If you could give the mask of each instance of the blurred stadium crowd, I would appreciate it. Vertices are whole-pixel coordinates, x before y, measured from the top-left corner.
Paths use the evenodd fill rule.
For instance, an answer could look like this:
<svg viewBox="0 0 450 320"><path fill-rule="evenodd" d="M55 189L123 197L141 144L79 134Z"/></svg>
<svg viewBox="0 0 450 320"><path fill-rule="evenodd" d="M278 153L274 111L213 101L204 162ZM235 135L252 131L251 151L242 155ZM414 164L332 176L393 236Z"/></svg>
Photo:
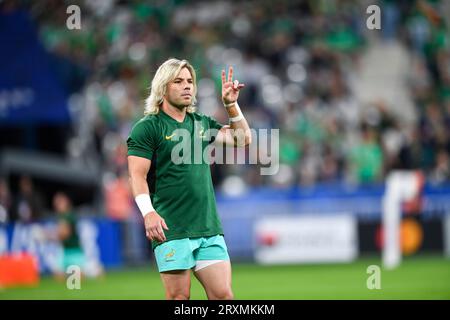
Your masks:
<svg viewBox="0 0 450 320"><path fill-rule="evenodd" d="M436 184L450 181L450 2L437 0L399 1L306 0L302 1L211 1L159 0L147 2L106 0L80 2L82 30L68 30L66 26L68 1L50 1L3 1L2 10L28 9L34 19L42 42L54 58L55 69L70 95L73 135L67 145L67 152L72 158L100 164L104 173L104 182L107 211L113 216L127 215L133 209L128 188L125 141L134 122L143 116L144 103L152 77L158 66L169 57L188 59L197 70L199 111L215 117L224 124L228 121L220 100L220 70L228 65L234 66L236 78L247 85L238 101L252 128L280 129L280 170L276 176L262 176L257 165L212 165L215 186L232 184L230 188L268 186L280 187L309 186L324 183L343 182L353 184L381 183L389 171L395 168L424 170L429 180ZM403 89L413 104L412 120L403 117L390 102L381 98L369 102L359 99L358 86L359 73L372 61L363 58L372 45L399 45L408 59L408 72ZM368 30L366 26L366 7L376 3L381 7L382 30Z"/></svg>

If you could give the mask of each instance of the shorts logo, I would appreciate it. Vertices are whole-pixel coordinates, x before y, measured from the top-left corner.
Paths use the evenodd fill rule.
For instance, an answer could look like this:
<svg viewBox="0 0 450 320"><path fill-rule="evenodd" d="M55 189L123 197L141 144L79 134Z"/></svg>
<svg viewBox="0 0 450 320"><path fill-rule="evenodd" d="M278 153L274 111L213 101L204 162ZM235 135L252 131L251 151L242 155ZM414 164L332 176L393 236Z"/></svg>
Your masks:
<svg viewBox="0 0 450 320"><path fill-rule="evenodd" d="M168 261L172 261L174 260L173 257L175 253L175 250L173 249L171 249L171 251L165 255L165 260Z"/></svg>

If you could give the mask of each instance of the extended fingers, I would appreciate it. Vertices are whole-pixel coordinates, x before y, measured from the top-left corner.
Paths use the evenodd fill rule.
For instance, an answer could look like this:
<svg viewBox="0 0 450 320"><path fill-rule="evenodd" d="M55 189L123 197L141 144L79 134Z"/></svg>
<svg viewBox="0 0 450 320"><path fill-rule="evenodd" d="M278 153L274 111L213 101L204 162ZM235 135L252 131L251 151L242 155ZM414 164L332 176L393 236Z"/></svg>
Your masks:
<svg viewBox="0 0 450 320"><path fill-rule="evenodd" d="M224 85L226 81L226 75L225 70L222 70L221 76L222 80L222 85Z"/></svg>
<svg viewBox="0 0 450 320"><path fill-rule="evenodd" d="M228 73L228 82L232 82L233 76L233 69L230 65Z"/></svg>
<svg viewBox="0 0 450 320"><path fill-rule="evenodd" d="M222 70L221 76L222 80L222 85L223 85L227 82L232 82L233 73L233 69L230 65L228 72L228 81L226 78L226 74L225 70Z"/></svg>
<svg viewBox="0 0 450 320"><path fill-rule="evenodd" d="M228 79L226 79L226 73L224 69L223 68L221 74L222 86L223 86L228 89L228 83L232 82L231 87L235 90L237 90L242 88L246 85L242 84L241 83L240 85L238 80L235 80L233 83L233 68L234 67L230 66L228 72Z"/></svg>

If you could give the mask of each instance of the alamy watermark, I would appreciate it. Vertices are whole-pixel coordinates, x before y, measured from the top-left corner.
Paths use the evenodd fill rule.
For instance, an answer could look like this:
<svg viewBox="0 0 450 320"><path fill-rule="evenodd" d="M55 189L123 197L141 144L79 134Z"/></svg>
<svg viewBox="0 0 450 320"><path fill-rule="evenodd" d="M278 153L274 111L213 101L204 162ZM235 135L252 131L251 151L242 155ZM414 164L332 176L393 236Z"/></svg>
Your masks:
<svg viewBox="0 0 450 320"><path fill-rule="evenodd" d="M77 265L70 265L66 270L66 274L70 275L66 278L66 285L67 289L72 290L80 290L81 288L81 268Z"/></svg>
<svg viewBox="0 0 450 320"><path fill-rule="evenodd" d="M369 30L375 30L373 29L381 30L381 8L377 5L369 5L366 9L366 14L370 14L366 21L366 25ZM81 8L77 5L69 5L66 10L66 13L69 15L66 21L66 25L69 30L77 29L77 30L81 29Z"/></svg>
<svg viewBox="0 0 450 320"><path fill-rule="evenodd" d="M194 132L194 136L188 129L176 129L169 135L164 135L163 139L168 140L173 142L171 154L171 160L175 165L186 164L240 164L261 165L260 171L261 175L275 175L279 169L279 129L251 129L247 136L251 135L251 142L247 150L243 148L237 148L219 143L211 143L219 133L219 129L211 129L205 130L200 126L196 124L197 129ZM228 129L226 133L228 141L234 141L236 146L245 146L246 138L246 133L244 129Z"/></svg>
<svg viewBox="0 0 450 320"><path fill-rule="evenodd" d="M367 7L366 12L368 14L372 14L367 18L366 23L366 25L369 30L373 30L375 29L380 30L381 28L381 10L379 6L377 5L371 5Z"/></svg>
<svg viewBox="0 0 450 320"><path fill-rule="evenodd" d="M79 31L81 28L81 10L79 6L77 5L71 5L67 7L66 12L66 13L71 15L67 17L66 23L66 27L70 30L78 29Z"/></svg>
<svg viewBox="0 0 450 320"><path fill-rule="evenodd" d="M377 265L372 265L368 266L366 271L370 276L367 278L366 285L369 290L380 289L381 289L381 271L379 266Z"/></svg>

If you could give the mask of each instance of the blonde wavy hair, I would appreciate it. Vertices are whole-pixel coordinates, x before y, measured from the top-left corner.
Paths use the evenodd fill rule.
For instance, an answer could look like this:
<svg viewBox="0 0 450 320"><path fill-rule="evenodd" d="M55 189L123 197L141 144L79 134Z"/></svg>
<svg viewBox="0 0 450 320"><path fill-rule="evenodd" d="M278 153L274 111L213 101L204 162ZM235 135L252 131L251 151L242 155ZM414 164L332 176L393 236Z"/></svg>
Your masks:
<svg viewBox="0 0 450 320"><path fill-rule="evenodd" d="M196 74L192 65L186 60L181 60L174 58L170 58L163 63L158 69L151 83L150 94L145 101L145 108L144 115L157 114L163 102L168 83L175 79L183 68L187 68L189 70L192 77L193 85L193 91L192 104L187 107L187 112L195 112L196 96L197 91Z"/></svg>

